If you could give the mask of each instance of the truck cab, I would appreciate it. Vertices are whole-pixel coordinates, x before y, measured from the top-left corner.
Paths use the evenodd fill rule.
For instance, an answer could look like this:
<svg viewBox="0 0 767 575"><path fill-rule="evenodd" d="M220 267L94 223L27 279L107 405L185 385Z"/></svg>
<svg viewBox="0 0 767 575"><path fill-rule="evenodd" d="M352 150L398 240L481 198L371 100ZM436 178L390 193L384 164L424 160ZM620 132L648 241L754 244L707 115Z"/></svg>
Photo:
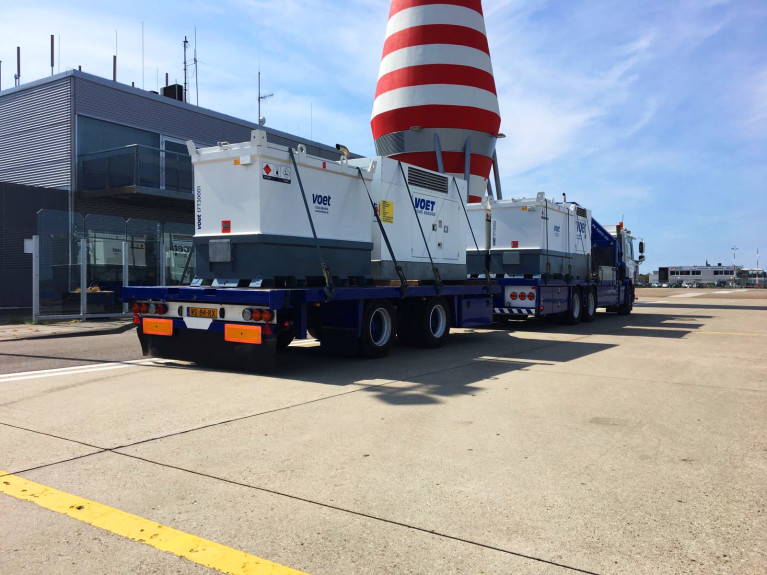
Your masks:
<svg viewBox="0 0 767 575"><path fill-rule="evenodd" d="M644 252L644 241L638 241L638 254L635 248L635 242L639 239L632 235L630 231L623 226L623 221L616 226L603 226L615 240L617 247L617 261L619 277L622 279L629 278L634 285L638 281L639 267L645 259Z"/></svg>

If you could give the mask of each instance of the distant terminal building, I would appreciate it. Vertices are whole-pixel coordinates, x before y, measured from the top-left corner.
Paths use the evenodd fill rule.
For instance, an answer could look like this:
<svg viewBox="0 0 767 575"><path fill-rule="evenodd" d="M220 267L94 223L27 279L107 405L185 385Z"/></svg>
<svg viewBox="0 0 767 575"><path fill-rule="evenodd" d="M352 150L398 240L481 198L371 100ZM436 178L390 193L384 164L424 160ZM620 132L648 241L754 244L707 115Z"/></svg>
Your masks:
<svg viewBox="0 0 767 575"><path fill-rule="evenodd" d="M749 269L736 265L724 265L719 263L715 265L693 266L677 266L661 267L656 271L652 272L651 282L660 284L677 285L685 284L702 287L709 286L738 285L765 285L765 271L760 269Z"/></svg>

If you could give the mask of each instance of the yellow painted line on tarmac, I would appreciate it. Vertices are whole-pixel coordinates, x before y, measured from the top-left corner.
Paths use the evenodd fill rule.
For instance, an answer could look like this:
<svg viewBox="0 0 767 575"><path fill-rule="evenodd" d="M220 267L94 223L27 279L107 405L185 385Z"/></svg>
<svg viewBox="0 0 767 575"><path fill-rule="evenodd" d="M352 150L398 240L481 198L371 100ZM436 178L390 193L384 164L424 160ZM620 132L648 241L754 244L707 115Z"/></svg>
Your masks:
<svg viewBox="0 0 767 575"><path fill-rule="evenodd" d="M150 546L162 551L169 552L198 564L232 575L307 575L301 572L217 543L177 530L126 512L0 471L0 492L18 499L32 502L46 509L60 513L112 533Z"/></svg>

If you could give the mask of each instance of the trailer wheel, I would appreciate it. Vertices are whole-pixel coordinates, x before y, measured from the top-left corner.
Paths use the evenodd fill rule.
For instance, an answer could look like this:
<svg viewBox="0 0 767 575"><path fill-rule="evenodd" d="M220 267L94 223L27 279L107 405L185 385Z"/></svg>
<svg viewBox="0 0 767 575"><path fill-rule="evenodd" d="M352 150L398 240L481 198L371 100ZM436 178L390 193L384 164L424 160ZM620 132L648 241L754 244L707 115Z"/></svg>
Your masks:
<svg viewBox="0 0 767 575"><path fill-rule="evenodd" d="M567 312L565 312L565 322L570 325L575 325L580 322L582 313L583 312L581 294L579 289L574 289L573 292L569 308Z"/></svg>
<svg viewBox="0 0 767 575"><path fill-rule="evenodd" d="M596 316L596 295L594 289L588 289L586 297L586 301L583 310L581 320L588 323L593 322Z"/></svg>
<svg viewBox="0 0 767 575"><path fill-rule="evenodd" d="M358 344L358 352L362 357L373 358L381 358L388 354L394 342L394 336L396 332L396 317L394 308L388 300L374 300L367 303L365 307L362 320L361 333Z"/></svg>
<svg viewBox="0 0 767 575"><path fill-rule="evenodd" d="M294 335L292 331L287 332L281 332L276 335L276 347L278 351L282 351L288 348L290 344L294 339Z"/></svg>
<svg viewBox="0 0 767 575"><path fill-rule="evenodd" d="M632 312L633 308L634 296L634 289L633 284L629 284L627 287L626 303L621 304L617 307L617 311L618 315L628 315Z"/></svg>
<svg viewBox="0 0 767 575"><path fill-rule="evenodd" d="M445 343L450 331L450 313L448 305L444 298L439 297L437 298L432 298L415 307L413 319L414 333L418 345L428 348L439 348Z"/></svg>

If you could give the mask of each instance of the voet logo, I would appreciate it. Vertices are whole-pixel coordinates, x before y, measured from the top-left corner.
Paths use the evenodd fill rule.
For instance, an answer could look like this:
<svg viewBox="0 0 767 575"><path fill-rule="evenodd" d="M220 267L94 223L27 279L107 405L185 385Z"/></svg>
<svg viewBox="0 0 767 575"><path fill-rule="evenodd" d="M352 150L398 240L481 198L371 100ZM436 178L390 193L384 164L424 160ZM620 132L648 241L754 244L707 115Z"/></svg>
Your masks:
<svg viewBox="0 0 767 575"><path fill-rule="evenodd" d="M435 201L417 197L414 197L414 206L417 212L417 213L427 215L434 216L436 215L434 210L436 203Z"/></svg>
<svg viewBox="0 0 767 575"><path fill-rule="evenodd" d="M315 207L315 213L322 213L327 214L331 205L332 196L328 195L316 194L312 194L312 201Z"/></svg>

